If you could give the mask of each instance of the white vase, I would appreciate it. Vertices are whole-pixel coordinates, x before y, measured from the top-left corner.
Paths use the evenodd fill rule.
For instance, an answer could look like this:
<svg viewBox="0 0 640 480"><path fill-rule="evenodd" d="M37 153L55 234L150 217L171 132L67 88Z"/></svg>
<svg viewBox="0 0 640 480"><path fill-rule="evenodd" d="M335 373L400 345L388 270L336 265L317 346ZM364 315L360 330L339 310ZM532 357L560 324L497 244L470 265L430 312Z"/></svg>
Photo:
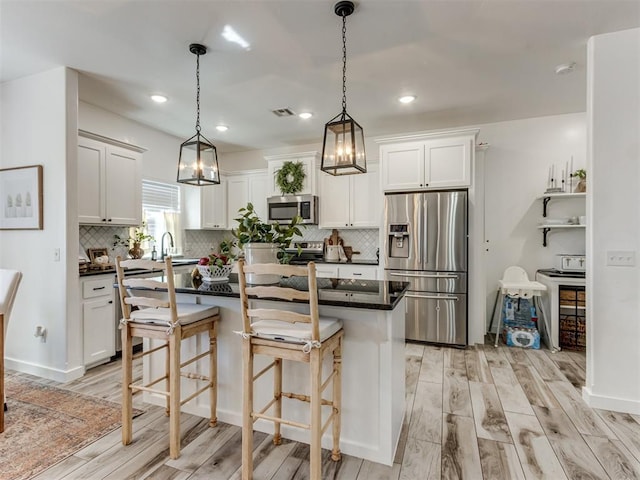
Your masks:
<svg viewBox="0 0 640 480"><path fill-rule="evenodd" d="M279 263L277 257L279 249L277 245L272 243L249 243L244 246L244 253L246 264ZM278 283L280 280L280 276L271 274L247 274L247 282L251 284L256 284L261 285Z"/></svg>

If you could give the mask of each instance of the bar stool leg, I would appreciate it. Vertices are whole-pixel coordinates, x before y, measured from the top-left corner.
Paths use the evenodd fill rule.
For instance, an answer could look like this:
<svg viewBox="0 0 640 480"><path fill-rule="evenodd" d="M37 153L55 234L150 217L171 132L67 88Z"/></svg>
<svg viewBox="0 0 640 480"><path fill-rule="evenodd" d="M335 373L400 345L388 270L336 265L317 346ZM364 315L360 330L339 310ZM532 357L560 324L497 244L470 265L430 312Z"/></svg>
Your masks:
<svg viewBox="0 0 640 480"><path fill-rule="evenodd" d="M122 325L121 333L122 343L122 444L127 445L131 443L132 439L132 392L131 388L132 380L132 339L128 325Z"/></svg>
<svg viewBox="0 0 640 480"><path fill-rule="evenodd" d="M253 463L252 459L253 449L253 423L252 419L253 405L253 354L251 350L251 339L243 339L243 414L242 437L242 480L251 480L253 472Z"/></svg>
<svg viewBox="0 0 640 480"><path fill-rule="evenodd" d="M279 358L274 358L274 397L276 401L274 405L274 417L278 418L282 418L282 376L283 360ZM281 427L281 422L274 422L274 429L273 444L278 445L282 444L280 431Z"/></svg>
<svg viewBox="0 0 640 480"><path fill-rule="evenodd" d="M310 355L311 393L311 399L310 403L311 413L311 434L310 457L310 476L311 480L321 480L321 431L322 427L321 408L321 390L322 380L321 375L322 371L321 364L321 349L317 348L312 348Z"/></svg>
<svg viewBox="0 0 640 480"><path fill-rule="evenodd" d="M218 384L217 377L217 332L216 330L217 322L213 322L211 329L209 331L209 377L211 385L210 388L210 426L214 428L217 424L217 388Z"/></svg>
<svg viewBox="0 0 640 480"><path fill-rule="evenodd" d="M180 454L180 402L181 398L180 387L181 380L180 373L181 341L181 326L176 326L174 332L170 335L169 344L170 365L169 376L170 391L169 398L169 426L170 448L170 459L177 459Z"/></svg>
<svg viewBox="0 0 640 480"><path fill-rule="evenodd" d="M497 311L498 309L498 319L497 328L494 347L498 347L499 340L500 336L500 331L502 323L502 306L504 302L505 295L500 291L499 294L499 300L497 306L496 304ZM495 311L496 309L494 309L494 314L495 316Z"/></svg>
<svg viewBox="0 0 640 480"><path fill-rule="evenodd" d="M335 373L333 381L333 410L335 414L332 421L333 437L333 448L331 456L333 461L339 461L341 458L341 454L339 446L341 427L341 399L342 395L341 388L342 360L342 337L341 337L336 348L333 353L333 366Z"/></svg>

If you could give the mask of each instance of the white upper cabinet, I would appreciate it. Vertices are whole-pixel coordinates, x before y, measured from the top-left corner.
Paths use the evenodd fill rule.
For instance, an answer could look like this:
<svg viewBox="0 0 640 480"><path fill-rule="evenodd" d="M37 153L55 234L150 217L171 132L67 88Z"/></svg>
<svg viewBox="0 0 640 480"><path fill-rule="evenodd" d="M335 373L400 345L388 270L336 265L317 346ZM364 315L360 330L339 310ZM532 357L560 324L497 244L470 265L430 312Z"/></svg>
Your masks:
<svg viewBox="0 0 640 480"><path fill-rule="evenodd" d="M381 222L382 194L380 187L378 164L367 164L367 174L359 174L339 176L334 176L320 172L318 184L319 188L319 228L378 228Z"/></svg>
<svg viewBox="0 0 640 480"><path fill-rule="evenodd" d="M220 185L209 185L201 187L186 185L182 187L184 192L185 206L183 213L184 228L189 229L226 229L228 224L227 213L227 179L222 176Z"/></svg>
<svg viewBox="0 0 640 480"><path fill-rule="evenodd" d="M238 174L228 175L227 211L228 221L228 229L236 228L236 223L234 220L239 216L238 209L245 207L250 202L253 204L255 212L263 221L267 221L267 205L268 175L264 170Z"/></svg>
<svg viewBox="0 0 640 480"><path fill-rule="evenodd" d="M120 225L140 225L142 213L141 198L141 166L143 149L80 130L78 149L78 219L80 224Z"/></svg>
<svg viewBox="0 0 640 480"><path fill-rule="evenodd" d="M448 133L427 134L419 136L400 137L381 140L380 154L382 174L382 185L384 191L395 191L429 189L458 188L471 186L471 174L473 162L475 140L478 130L467 130Z"/></svg>
<svg viewBox="0 0 640 480"><path fill-rule="evenodd" d="M296 194L316 194L316 173L319 168L318 157L318 152L313 151L294 154L271 156L264 157L268 163L268 168L267 172L268 178L268 196L280 196L282 193L276 182L276 177L279 170L286 161L299 162L303 163L303 170L305 174L302 190Z"/></svg>

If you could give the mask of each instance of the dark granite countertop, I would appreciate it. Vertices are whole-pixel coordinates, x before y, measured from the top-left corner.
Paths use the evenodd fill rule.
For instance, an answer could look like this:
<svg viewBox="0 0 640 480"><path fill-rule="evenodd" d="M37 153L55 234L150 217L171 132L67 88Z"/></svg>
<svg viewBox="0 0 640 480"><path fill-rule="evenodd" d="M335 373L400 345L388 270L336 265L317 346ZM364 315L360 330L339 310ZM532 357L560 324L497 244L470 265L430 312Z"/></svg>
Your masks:
<svg viewBox="0 0 640 480"><path fill-rule="evenodd" d="M384 310L393 310L404 295L409 284L408 282L353 279L341 279L317 278L319 305L338 306L353 308ZM190 294L240 298L237 274L231 274L228 282L206 282L192 278L189 273L174 274L176 292ZM304 291L308 289L307 280L300 278L287 278L282 280L281 285Z"/></svg>

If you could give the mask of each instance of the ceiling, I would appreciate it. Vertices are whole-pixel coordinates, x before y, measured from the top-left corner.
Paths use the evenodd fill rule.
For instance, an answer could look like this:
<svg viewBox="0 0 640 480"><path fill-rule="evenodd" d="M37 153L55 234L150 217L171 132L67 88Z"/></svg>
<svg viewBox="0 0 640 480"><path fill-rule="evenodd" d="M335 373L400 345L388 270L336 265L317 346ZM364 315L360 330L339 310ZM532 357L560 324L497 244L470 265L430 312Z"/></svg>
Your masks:
<svg viewBox="0 0 640 480"><path fill-rule="evenodd" d="M0 82L8 81L64 65L80 71L80 100L184 139L195 134L195 57L187 48L193 41L207 46L209 52L201 58L201 132L224 152L260 149L321 142L325 123L341 111L341 19L333 13L333 0L199 0L0 0ZM586 47L589 36L640 26L640 0L385 0L360 0L347 22L347 111L362 125L366 136L460 126L586 110ZM225 24L230 25L252 45L249 50L223 40L221 33ZM315 113L313 118L276 117L271 110L284 108ZM574 61L576 65L572 74L556 75L555 66ZM169 101L160 105L149 101L150 92L168 95ZM417 101L405 106L396 101L402 94L417 94ZM213 127L218 124L229 125L229 131L220 134Z"/></svg>

